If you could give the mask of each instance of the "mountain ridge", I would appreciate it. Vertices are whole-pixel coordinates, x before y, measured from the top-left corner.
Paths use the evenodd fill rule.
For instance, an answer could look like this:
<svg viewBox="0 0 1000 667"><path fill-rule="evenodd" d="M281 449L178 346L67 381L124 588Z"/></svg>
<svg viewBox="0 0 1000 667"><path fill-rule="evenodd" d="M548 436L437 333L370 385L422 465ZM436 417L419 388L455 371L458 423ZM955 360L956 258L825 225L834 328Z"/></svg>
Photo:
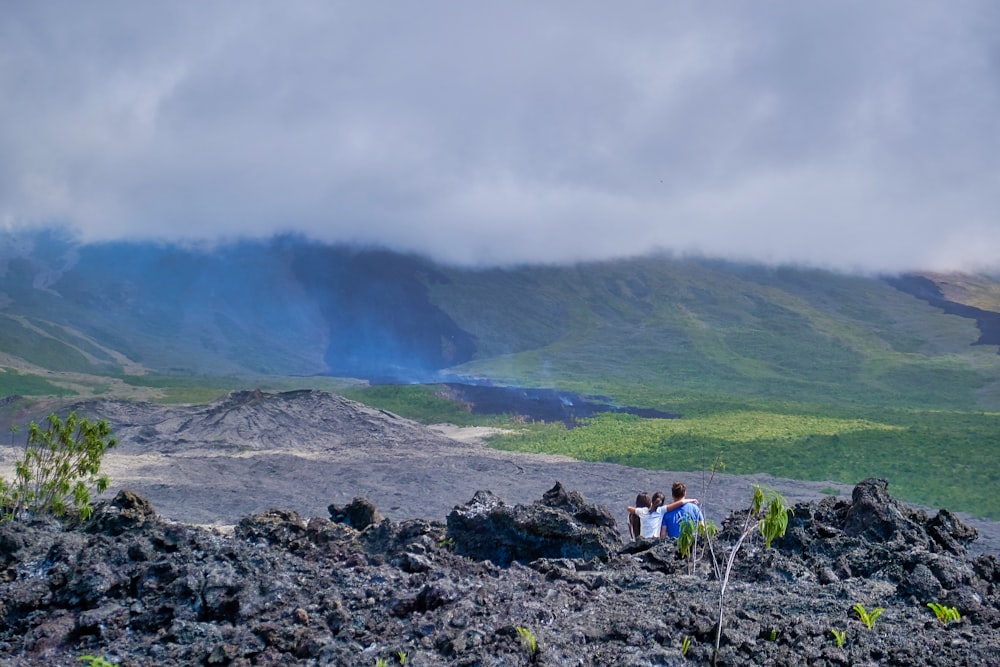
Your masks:
<svg viewBox="0 0 1000 667"><path fill-rule="evenodd" d="M444 374L539 386L592 383L595 377L659 387L742 396L758 395L837 402L863 392L870 401L925 407L1000 409L1000 365L993 325L1000 315L983 307L1000 283L990 276L856 276L809 269L654 256L579 265L468 269L435 265L426 260L383 250L320 245L295 237L239 242L208 250L146 244L79 244L54 234L14 242L7 238L0 260L0 350L4 367L42 378L78 374L141 386L143 375L225 377L330 375L364 380L434 381ZM927 286L952 284L950 297L913 289L918 280ZM947 391L932 391L940 377L949 377Z"/></svg>

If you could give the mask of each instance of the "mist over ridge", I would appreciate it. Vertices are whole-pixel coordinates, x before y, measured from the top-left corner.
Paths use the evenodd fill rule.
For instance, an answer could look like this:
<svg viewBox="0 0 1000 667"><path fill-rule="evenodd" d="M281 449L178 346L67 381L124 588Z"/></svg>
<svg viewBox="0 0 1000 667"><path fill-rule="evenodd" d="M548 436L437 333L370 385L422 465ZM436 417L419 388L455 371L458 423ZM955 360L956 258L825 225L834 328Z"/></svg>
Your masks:
<svg viewBox="0 0 1000 667"><path fill-rule="evenodd" d="M839 401L868 400L968 407L1000 406L997 384L997 280L987 275L933 274L875 277L813 269L655 255L613 261L467 269L382 249L323 244L294 235L201 247L127 242L81 244L64 232L4 236L0 258L0 317L5 318L4 367L128 375L126 365L172 375L327 375L377 381L426 382L460 376L533 386L634 384L747 395L790 396ZM950 389L935 392L927 383Z"/></svg>

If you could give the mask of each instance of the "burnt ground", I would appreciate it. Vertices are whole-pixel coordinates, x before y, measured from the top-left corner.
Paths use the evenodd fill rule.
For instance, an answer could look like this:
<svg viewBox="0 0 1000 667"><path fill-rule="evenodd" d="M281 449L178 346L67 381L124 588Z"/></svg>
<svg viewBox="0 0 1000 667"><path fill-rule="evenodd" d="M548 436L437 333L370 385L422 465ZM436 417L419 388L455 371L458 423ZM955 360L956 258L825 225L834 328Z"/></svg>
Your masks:
<svg viewBox="0 0 1000 667"><path fill-rule="evenodd" d="M631 414L646 418L670 419L682 417L678 414L654 409L614 405L607 396L584 396L577 393L547 388L531 388L485 384L445 383L443 387L447 396L465 405L473 414L496 415L506 414L526 422L562 422L569 428L576 426L579 420L604 412Z"/></svg>

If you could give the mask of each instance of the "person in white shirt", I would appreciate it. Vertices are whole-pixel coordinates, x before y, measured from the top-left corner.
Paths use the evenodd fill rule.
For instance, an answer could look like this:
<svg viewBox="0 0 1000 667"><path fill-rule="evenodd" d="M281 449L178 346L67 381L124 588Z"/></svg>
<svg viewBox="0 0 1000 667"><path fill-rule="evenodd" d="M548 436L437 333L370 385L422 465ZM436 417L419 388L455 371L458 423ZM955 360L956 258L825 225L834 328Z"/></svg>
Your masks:
<svg viewBox="0 0 1000 667"><path fill-rule="evenodd" d="M687 503L698 503L697 499L682 498L667 505L661 504L665 498L663 492L656 492L651 499L647 494L642 493L637 496L636 505L628 507L630 534L633 539L637 539L633 519L633 515L639 519L638 536L647 539L659 538L663 515L667 512L678 508Z"/></svg>

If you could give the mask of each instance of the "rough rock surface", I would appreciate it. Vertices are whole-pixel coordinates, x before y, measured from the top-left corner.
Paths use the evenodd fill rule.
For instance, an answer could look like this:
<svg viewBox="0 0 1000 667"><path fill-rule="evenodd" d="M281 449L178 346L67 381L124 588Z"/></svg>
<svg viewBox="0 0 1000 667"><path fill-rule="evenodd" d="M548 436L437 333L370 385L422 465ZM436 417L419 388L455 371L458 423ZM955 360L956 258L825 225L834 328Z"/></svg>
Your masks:
<svg viewBox="0 0 1000 667"><path fill-rule="evenodd" d="M359 529L323 518L305 519L291 510L272 510L243 517L230 537L213 530L162 521L144 499L127 491L98 506L90 521L76 525L50 522L0 524L0 665L74 665L82 655L99 655L118 665L374 665L378 659L409 665L682 665L710 663L721 588L708 558L689 566L669 540L608 545L607 512L557 485L530 507L510 505L485 490L442 521L382 519ZM717 663L721 665L1000 665L1000 563L991 555L968 556L966 546L976 533L946 511L931 517L890 497L884 479L859 483L851 500L828 499L795 505L786 536L767 551L757 538L741 550L725 598L726 619ZM555 553L537 556L537 546L576 535L576 543L609 546L572 557ZM740 514L729 516L714 546L720 557L729 549ZM957 607L962 619L947 624L937 621L927 601ZM857 604L885 610L870 630L851 609ZM491 553L485 546L503 528L496 552L507 566L483 558ZM524 644L519 626L538 640L534 655ZM845 633L839 647L832 630ZM351 513L336 507L338 518ZM358 498L357 508L372 506Z"/></svg>

